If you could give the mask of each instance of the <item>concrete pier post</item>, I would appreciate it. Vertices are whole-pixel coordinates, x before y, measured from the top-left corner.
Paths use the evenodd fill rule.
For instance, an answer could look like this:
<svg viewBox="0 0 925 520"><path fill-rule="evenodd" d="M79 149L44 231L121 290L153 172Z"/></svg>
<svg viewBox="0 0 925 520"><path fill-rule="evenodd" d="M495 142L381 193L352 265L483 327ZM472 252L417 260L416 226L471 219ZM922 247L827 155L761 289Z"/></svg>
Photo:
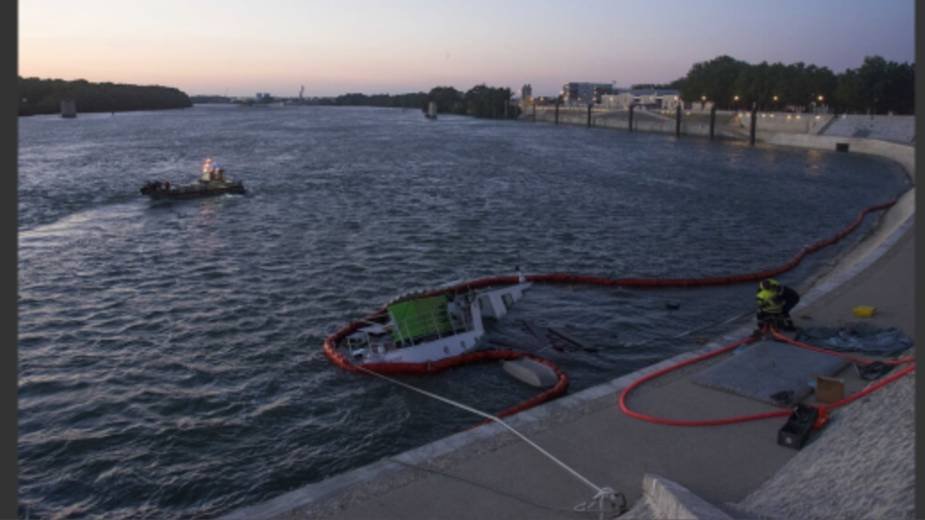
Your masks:
<svg viewBox="0 0 925 520"><path fill-rule="evenodd" d="M587 127L591 128L592 124L592 111L593 103L589 103L587 107Z"/></svg>
<svg viewBox="0 0 925 520"><path fill-rule="evenodd" d="M756 136L756 129L757 107L757 103L753 101L750 117L750 130L749 143L751 146L755 146Z"/></svg>
<svg viewBox="0 0 925 520"><path fill-rule="evenodd" d="M75 118L77 114L76 109L76 101L69 99L67 100L61 100L59 104L61 117L66 118Z"/></svg>
<svg viewBox="0 0 925 520"><path fill-rule="evenodd" d="M676 116L675 133L676 137L680 137L681 133L681 125L682 109L680 105L676 109Z"/></svg>
<svg viewBox="0 0 925 520"><path fill-rule="evenodd" d="M633 122L634 116L635 104L630 104L629 106L628 123L628 130L629 132L633 132Z"/></svg>
<svg viewBox="0 0 925 520"><path fill-rule="evenodd" d="M710 114L709 137L712 141L714 138L715 127L716 109L716 105L714 104L711 108Z"/></svg>
<svg viewBox="0 0 925 520"><path fill-rule="evenodd" d="M556 125L560 124L559 123L559 114L560 100L556 99L555 110L555 118L554 120Z"/></svg>

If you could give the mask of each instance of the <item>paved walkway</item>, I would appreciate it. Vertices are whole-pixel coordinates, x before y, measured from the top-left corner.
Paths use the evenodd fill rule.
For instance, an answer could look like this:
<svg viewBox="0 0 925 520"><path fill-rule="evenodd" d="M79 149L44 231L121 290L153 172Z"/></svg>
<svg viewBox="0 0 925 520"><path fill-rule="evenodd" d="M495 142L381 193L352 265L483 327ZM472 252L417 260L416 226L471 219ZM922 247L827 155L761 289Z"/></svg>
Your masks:
<svg viewBox="0 0 925 520"><path fill-rule="evenodd" d="M913 337L915 332L913 267L914 263L914 234L910 228L878 261L846 283L823 296L806 310L794 309L795 323L801 327L811 327L819 325L839 326L852 321L861 321L852 314L853 307L861 305L876 306L877 311L873 318L865 321L880 327L895 326L903 330L908 336Z"/></svg>

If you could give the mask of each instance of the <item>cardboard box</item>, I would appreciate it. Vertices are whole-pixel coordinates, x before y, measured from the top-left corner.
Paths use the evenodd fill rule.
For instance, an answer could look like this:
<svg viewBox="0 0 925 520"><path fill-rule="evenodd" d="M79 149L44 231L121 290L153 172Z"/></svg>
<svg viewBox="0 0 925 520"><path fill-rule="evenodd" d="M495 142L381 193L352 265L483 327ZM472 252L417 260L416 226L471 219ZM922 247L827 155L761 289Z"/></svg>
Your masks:
<svg viewBox="0 0 925 520"><path fill-rule="evenodd" d="M816 387L816 401L827 404L837 402L845 397L844 379L824 376L817 376Z"/></svg>

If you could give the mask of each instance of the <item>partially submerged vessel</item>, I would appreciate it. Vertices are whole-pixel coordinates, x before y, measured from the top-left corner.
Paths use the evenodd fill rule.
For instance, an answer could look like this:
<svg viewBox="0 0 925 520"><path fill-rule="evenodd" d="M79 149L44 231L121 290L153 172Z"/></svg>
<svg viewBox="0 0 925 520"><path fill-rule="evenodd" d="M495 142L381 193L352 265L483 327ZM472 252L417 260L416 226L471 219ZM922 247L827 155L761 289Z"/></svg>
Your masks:
<svg viewBox="0 0 925 520"><path fill-rule="evenodd" d="M476 349L478 341L485 333L483 318L499 319L504 316L515 302L521 299L524 293L532 284L521 276L518 283L513 285L476 291L430 295L419 295L400 298L386 306L383 311L363 321L362 325L351 333L341 338L332 346L355 365L390 363L428 363L460 355Z"/></svg>
<svg viewBox="0 0 925 520"><path fill-rule="evenodd" d="M489 361L513 362L504 367L506 372L528 384L545 388L542 392L523 402L496 413L495 417L507 417L564 394L568 387L568 377L550 361L529 353L503 349L480 349L479 340L485 332L483 318L502 318L531 285L518 268L517 276L495 276L456 284L439 289L400 296L366 318L353 321L330 334L324 341L324 354L334 365L351 372L366 372L378 374L414 374L435 373L449 368Z"/></svg>
<svg viewBox="0 0 925 520"><path fill-rule="evenodd" d="M209 158L203 164L201 177L196 183L185 185L173 185L168 181L148 181L140 190L141 194L146 195L154 199L188 199L219 195L227 193L234 194L244 194L246 191L241 181L232 181L225 177L223 168Z"/></svg>

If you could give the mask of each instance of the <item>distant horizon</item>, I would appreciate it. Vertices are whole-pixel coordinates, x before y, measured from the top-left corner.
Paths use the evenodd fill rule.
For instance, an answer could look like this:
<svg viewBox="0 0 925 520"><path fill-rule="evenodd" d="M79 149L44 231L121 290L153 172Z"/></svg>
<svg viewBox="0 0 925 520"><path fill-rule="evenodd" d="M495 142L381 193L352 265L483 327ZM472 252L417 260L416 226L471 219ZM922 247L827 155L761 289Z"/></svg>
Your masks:
<svg viewBox="0 0 925 520"><path fill-rule="evenodd" d="M863 0L819 0L809 5L793 0L771 2L631 0L615 4L602 0L590 0L579 9L562 1L537 0L528 6L494 5L485 0L462 3L452 0L437 6L417 0L395 0L386 7L371 0L357 0L349 10L339 10L322 1L267 0L258 12L245 0L160 1L156 10L107 0L84 0L80 3L21 0L19 12L19 76L176 87L190 95L252 97L259 91L278 97L296 97L304 84L306 97L331 97L352 92L390 95L431 90L434 86L451 86L463 92L479 83L518 91L523 84L532 84L534 95L556 96L562 84L572 81L615 83L622 88L645 83L667 84L686 75L692 65L725 55L750 63L805 63L828 68L837 74L861 65L865 56L878 55L889 61L914 63L914 1L886 0L872 4Z"/></svg>

